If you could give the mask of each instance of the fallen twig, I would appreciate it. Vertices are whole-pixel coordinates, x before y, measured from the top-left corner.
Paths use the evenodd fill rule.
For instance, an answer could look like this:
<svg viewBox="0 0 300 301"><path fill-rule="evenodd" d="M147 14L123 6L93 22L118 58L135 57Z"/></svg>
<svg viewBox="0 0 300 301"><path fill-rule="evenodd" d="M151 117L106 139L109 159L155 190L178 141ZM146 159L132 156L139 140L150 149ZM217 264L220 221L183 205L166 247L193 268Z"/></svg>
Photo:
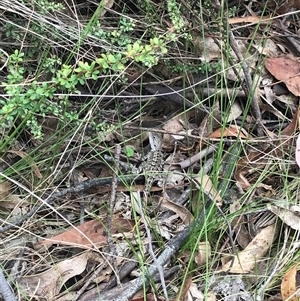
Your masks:
<svg viewBox="0 0 300 301"><path fill-rule="evenodd" d="M213 210L214 202L207 196L205 205L197 219L192 224L170 240L165 249L156 260L156 264L149 267L146 273L137 278L111 290L103 293L97 293L92 296L87 292L89 295L89 301L108 301L112 300L117 301L126 301L134 296L134 294L145 286L148 286L150 278L156 276L158 265L163 266L178 252L180 248L196 227L202 226L211 215ZM237 160L237 158L240 152L240 146L237 142L228 151L225 158L221 177L223 180L219 183L218 188L222 197L228 188ZM78 300L82 301L87 300L84 295Z"/></svg>
<svg viewBox="0 0 300 301"><path fill-rule="evenodd" d="M98 186L108 185L112 183L112 178L107 178L101 179L97 178L78 183L76 186L67 188L57 193L55 193L49 196L44 200L28 212L21 217L12 222L2 221L8 225L0 227L0 233L3 233L21 224L27 220L43 207L48 205L57 199L62 197L68 194L75 194L89 189ZM1 172L0 171L0 175L7 180L12 182L22 188L33 196L42 199L32 192L26 187L20 183L12 179ZM118 183L125 182L129 182L135 180L141 179L143 176L131 175L121 176L118 179Z"/></svg>

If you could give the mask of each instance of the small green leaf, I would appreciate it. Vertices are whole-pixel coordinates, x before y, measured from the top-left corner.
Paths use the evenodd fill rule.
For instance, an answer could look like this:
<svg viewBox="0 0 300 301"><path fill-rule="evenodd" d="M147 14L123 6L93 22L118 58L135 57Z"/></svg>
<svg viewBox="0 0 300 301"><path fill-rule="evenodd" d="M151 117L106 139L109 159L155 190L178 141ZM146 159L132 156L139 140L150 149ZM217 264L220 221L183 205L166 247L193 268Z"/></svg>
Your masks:
<svg viewBox="0 0 300 301"><path fill-rule="evenodd" d="M140 48L140 46L138 42L135 42L132 47L134 48L132 49L136 51L134 52L138 52Z"/></svg>
<svg viewBox="0 0 300 301"><path fill-rule="evenodd" d="M116 59L114 55L110 54L108 56L108 61L111 63L115 63L116 61Z"/></svg>
<svg viewBox="0 0 300 301"><path fill-rule="evenodd" d="M134 153L134 150L129 146L125 146L125 153L128 158L133 157Z"/></svg>

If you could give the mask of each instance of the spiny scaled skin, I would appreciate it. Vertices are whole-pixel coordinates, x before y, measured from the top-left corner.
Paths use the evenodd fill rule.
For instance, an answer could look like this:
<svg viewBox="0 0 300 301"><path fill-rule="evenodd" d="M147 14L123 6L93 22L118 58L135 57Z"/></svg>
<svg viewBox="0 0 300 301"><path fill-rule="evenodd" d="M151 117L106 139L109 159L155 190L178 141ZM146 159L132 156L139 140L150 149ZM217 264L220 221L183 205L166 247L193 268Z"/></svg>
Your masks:
<svg viewBox="0 0 300 301"><path fill-rule="evenodd" d="M161 176L160 173L162 172L163 168L163 157L161 149L162 147L162 137L161 135L157 133L153 133L149 132L149 140L151 148L151 151L148 153L144 171L146 180L144 192L146 197L147 198L152 186L154 181L160 180Z"/></svg>

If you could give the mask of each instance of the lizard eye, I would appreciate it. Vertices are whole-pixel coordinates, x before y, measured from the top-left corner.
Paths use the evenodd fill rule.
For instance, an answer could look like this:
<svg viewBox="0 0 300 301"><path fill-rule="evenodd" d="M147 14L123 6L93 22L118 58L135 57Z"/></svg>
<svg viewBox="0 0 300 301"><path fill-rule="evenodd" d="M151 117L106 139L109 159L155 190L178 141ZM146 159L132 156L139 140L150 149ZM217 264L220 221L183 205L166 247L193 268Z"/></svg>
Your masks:
<svg viewBox="0 0 300 301"><path fill-rule="evenodd" d="M148 147L150 144L149 138L146 138L142 143L142 147L143 149Z"/></svg>

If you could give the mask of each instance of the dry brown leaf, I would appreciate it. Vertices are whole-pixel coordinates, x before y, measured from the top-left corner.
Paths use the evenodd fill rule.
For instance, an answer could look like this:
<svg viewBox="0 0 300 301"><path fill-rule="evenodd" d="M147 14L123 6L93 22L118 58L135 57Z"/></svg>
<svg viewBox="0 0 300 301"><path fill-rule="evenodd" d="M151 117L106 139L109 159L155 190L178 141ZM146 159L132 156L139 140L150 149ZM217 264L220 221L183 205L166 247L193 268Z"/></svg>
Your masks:
<svg viewBox="0 0 300 301"><path fill-rule="evenodd" d="M175 299L176 300L180 301L184 301L188 300L187 297L188 294L191 286L192 284L192 275L190 274L188 274L187 277L184 277L184 283L182 284L182 288L177 295Z"/></svg>
<svg viewBox="0 0 300 301"><path fill-rule="evenodd" d="M39 248L43 246L50 246L55 243L66 245L70 245L77 246L83 248L90 248L94 243L97 247L105 245L107 242L107 236L104 232L108 230L102 225L106 225L106 221L92 220L69 230L63 233L48 239L46 239L35 245L35 248ZM129 219L113 218L112 224L111 235L121 232L127 232L131 231L134 225L134 221Z"/></svg>
<svg viewBox="0 0 300 301"><path fill-rule="evenodd" d="M298 128L300 131L300 121L299 123L300 117L300 107L298 106L292 121L286 128L282 131L281 136L293 136L293 135Z"/></svg>
<svg viewBox="0 0 300 301"><path fill-rule="evenodd" d="M228 116L226 116L226 120L228 124L229 122L237 119L243 112L243 111L240 104L236 101L230 106L230 110Z"/></svg>
<svg viewBox="0 0 300 301"><path fill-rule="evenodd" d="M215 42L213 38L209 37L205 37L204 40L200 35L196 35L193 40L196 47L198 47L198 57L199 57L201 61L208 62L220 58L220 50L219 45ZM206 50L210 49L209 50L209 51Z"/></svg>
<svg viewBox="0 0 300 301"><path fill-rule="evenodd" d="M276 239L277 235L275 224L273 224L261 230L254 238L245 249L234 256L234 261L232 265L231 260L222 267L222 271L225 271L231 273L249 273L256 265L259 260L265 255L271 246L272 242Z"/></svg>
<svg viewBox="0 0 300 301"><path fill-rule="evenodd" d="M222 198L214 187L213 184L208 175L204 174L205 175L199 175L195 178L201 187L204 193L208 195L215 201L216 205L221 206L222 204Z"/></svg>
<svg viewBox="0 0 300 301"><path fill-rule="evenodd" d="M282 52L283 51L279 51L279 47L278 46L273 40L274 39L266 39L264 44L262 46L260 43L257 45L254 44L253 46L259 53L264 55L267 56L275 56L280 54L281 56Z"/></svg>
<svg viewBox="0 0 300 301"><path fill-rule="evenodd" d="M184 225L188 226L193 220L194 218L190 211L184 206L182 206L166 199L167 198L162 198L162 201L160 202L161 206L162 206L176 213L181 219L183 221Z"/></svg>
<svg viewBox="0 0 300 301"><path fill-rule="evenodd" d="M192 301L193 300L198 301L203 300L207 300L206 295L204 298L204 295L199 288L199 287L196 283L192 283L189 289L187 298L184 300L188 301Z"/></svg>
<svg viewBox="0 0 300 301"><path fill-rule="evenodd" d="M88 261L94 255L90 252L85 252L85 253L67 260L65 260L55 265L50 269L42 273L30 276L24 276L20 278L19 283L20 290L28 296L43 300L53 300L59 293L65 282L71 278L82 273L85 269Z"/></svg>
<svg viewBox="0 0 300 301"><path fill-rule="evenodd" d="M268 210L269 210L280 218L284 223L290 227L295 230L300 230L300 207L298 206L292 206L288 208L286 208L284 204L282 204L276 203L275 205L267 204ZM290 204L286 204L287 207Z"/></svg>
<svg viewBox="0 0 300 301"><path fill-rule="evenodd" d="M291 10L293 8L300 9L300 0L286 0L288 1L283 1L281 6L278 8L277 13L280 14L285 14Z"/></svg>
<svg viewBox="0 0 300 301"><path fill-rule="evenodd" d="M174 139L178 138L178 136L176 134L183 132L184 132L184 128L183 124L180 119L180 117L175 117L166 122L164 126L163 125L163 129L164 131L169 134L164 134L163 141L163 148L167 150L173 150L174 146ZM180 140L182 138L184 138L184 136L180 136ZM175 138L174 136L175 134Z"/></svg>
<svg viewBox="0 0 300 301"><path fill-rule="evenodd" d="M109 12L110 7L111 9L114 3L114 0L105 0L101 2L101 4L103 7L103 9L100 15L102 18L107 12L108 10Z"/></svg>
<svg viewBox="0 0 300 301"><path fill-rule="evenodd" d="M111 277L113 271L111 266L108 265L106 268L102 269L101 274L94 279L93 282L97 284L103 283L103 282L107 283Z"/></svg>
<svg viewBox="0 0 300 301"><path fill-rule="evenodd" d="M284 82L287 86L288 90L296 96L300 96L300 62L299 58L294 57L290 54L285 56L270 58L267 59L265 65L266 69L277 79Z"/></svg>
<svg viewBox="0 0 300 301"><path fill-rule="evenodd" d="M233 219L232 223L231 223L235 230L234 230L236 234L236 239L237 243L241 246L242 250L243 248L244 250L251 241L251 237L248 228L246 227L247 223L246 223L244 215L237 214L236 213L237 217ZM239 201L235 201L229 206L230 208L230 212L232 215L238 211L241 207L241 205Z"/></svg>
<svg viewBox="0 0 300 301"><path fill-rule="evenodd" d="M11 183L7 181L3 181L5 182L0 183L0 198L3 199L9 195L9 191L11 187Z"/></svg>
<svg viewBox="0 0 300 301"><path fill-rule="evenodd" d="M272 163L271 158L273 157L278 158L282 158L284 150L289 147L293 141L293 137L299 123L299 117L300 111L298 106L293 119L289 125L281 132L280 137L272 132L272 138L276 141L277 139L277 145L281 145L278 147L267 148L261 151L255 151L251 152L246 156L239 159L236 170L234 176L238 184L241 188L246 190L251 188L251 184L248 180L247 177L255 172L256 174L259 170L263 170L268 164ZM269 132L269 137L271 134Z"/></svg>
<svg viewBox="0 0 300 301"><path fill-rule="evenodd" d="M281 283L281 291L282 299L284 300L295 301L299 301L300 299L298 295L296 295L296 279L298 264L297 264L290 269L288 271L283 277Z"/></svg>
<svg viewBox="0 0 300 301"><path fill-rule="evenodd" d="M184 131L184 127L182 121L181 123L180 117L175 117L177 118L173 118L166 122L164 126L163 127L164 130L169 133L176 134L182 131Z"/></svg>
<svg viewBox="0 0 300 301"><path fill-rule="evenodd" d="M266 154L270 151L269 150L264 152L260 151L254 151L249 153L248 156L243 157L239 158L234 176L234 177L239 187L243 189L247 190L251 188L251 184L246 177L248 175L258 170L267 164L269 160L266 158Z"/></svg>
<svg viewBox="0 0 300 301"><path fill-rule="evenodd" d="M196 263L198 267L206 263L211 257L211 247L209 242L207 241L205 242L199 242L198 246L198 250L196 251L195 258L195 263Z"/></svg>
<svg viewBox="0 0 300 301"><path fill-rule="evenodd" d="M212 290L211 290L207 292L205 299L207 301L216 301L217 299L216 295L215 294Z"/></svg>
<svg viewBox="0 0 300 301"><path fill-rule="evenodd" d="M262 92L264 95L264 97L262 96L265 102L260 102L259 106L260 106L261 111L265 111L264 110L273 114L281 120L286 120L287 118L273 103L277 101L277 97L274 92L274 89L271 88L272 82L273 84L273 80L272 78L264 80L264 82Z"/></svg>
<svg viewBox="0 0 300 301"><path fill-rule="evenodd" d="M250 137L250 135L242 128L236 125L232 125L224 129L220 128L216 130L208 136L210 137L208 138L212 138L229 137L237 137L246 139Z"/></svg>
<svg viewBox="0 0 300 301"><path fill-rule="evenodd" d="M11 216L20 216L25 214L28 212L31 205L30 201L28 200L21 199L19 195L14 194L10 194L1 201L1 205L0 209L3 210L9 211Z"/></svg>
<svg viewBox="0 0 300 301"><path fill-rule="evenodd" d="M251 151L247 156L239 158L234 176L238 186L243 189L247 190L252 187L251 182L255 182L259 172L261 173L268 168L273 164L273 157L278 158L282 158L283 154L284 147L288 140L292 140L289 138L284 141L280 141L281 143L280 147L276 148L277 147L270 147L260 151ZM268 190L273 187L269 185L265 186L264 183L260 183L255 187L263 187ZM247 180L251 178L250 182Z"/></svg>

